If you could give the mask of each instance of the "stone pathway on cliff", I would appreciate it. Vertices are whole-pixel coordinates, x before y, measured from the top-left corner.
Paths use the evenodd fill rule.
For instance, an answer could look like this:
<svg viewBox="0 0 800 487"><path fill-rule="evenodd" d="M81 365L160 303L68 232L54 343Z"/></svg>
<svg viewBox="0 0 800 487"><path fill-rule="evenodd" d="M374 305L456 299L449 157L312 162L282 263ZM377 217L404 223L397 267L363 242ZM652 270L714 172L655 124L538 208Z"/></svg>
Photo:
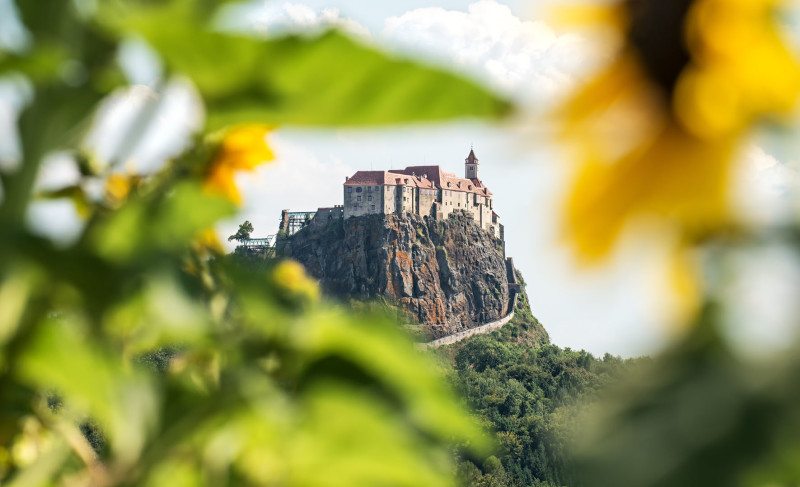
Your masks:
<svg viewBox="0 0 800 487"><path fill-rule="evenodd" d="M470 337L483 334L486 334L501 328L512 320L514 316L514 312L512 307L512 311L504 317L498 320L476 327L449 335L440 338L432 341L420 344L420 347L426 349L438 348L442 346L454 344Z"/></svg>

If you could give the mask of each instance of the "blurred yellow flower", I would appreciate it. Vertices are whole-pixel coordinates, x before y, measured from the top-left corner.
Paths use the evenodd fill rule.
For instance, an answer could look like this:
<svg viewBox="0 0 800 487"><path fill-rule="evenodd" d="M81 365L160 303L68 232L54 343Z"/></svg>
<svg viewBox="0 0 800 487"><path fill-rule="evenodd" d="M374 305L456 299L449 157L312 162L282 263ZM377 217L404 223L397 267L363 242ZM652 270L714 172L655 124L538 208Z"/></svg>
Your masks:
<svg viewBox="0 0 800 487"><path fill-rule="evenodd" d="M224 247L216 231L212 228L207 228L198 234L194 241L194 245L197 250L206 250L222 256L225 252Z"/></svg>
<svg viewBox="0 0 800 487"><path fill-rule="evenodd" d="M269 126L258 124L236 126L225 133L205 178L205 187L210 191L224 196L234 203L241 205L242 197L234 178L237 171L251 171L260 165L274 159L274 154L266 140L267 135L273 128Z"/></svg>
<svg viewBox="0 0 800 487"><path fill-rule="evenodd" d="M318 283L307 275L302 265L296 261L290 260L283 260L273 269L272 278L276 285L293 295L313 301L319 300L320 291Z"/></svg>
<svg viewBox="0 0 800 487"><path fill-rule="evenodd" d="M27 416L21 419L21 432L15 439L10 452L11 462L18 467L26 467L35 463L49 448L53 446L54 439L51 433L43 427L39 420L32 416Z"/></svg>
<svg viewBox="0 0 800 487"><path fill-rule="evenodd" d="M800 87L800 67L795 56L784 41L777 21L781 2L777 0L700 0L694 2L686 20L686 38L692 60L682 74L677 86L674 101L675 112L681 124L690 132L702 138L713 138L748 128L750 124L763 117L787 115L794 109Z"/></svg>
<svg viewBox="0 0 800 487"><path fill-rule="evenodd" d="M559 115L565 138L576 151L580 166L565 207L565 234L581 259L593 263L607 256L628 223L638 218L656 219L678 230L684 238L710 232L729 222L729 183L740 142L754 123L766 118L784 115L792 110L800 92L800 65L782 40L777 20L778 0L687 0L675 3L662 0L640 0L610 7L612 14L598 15L597 19L624 19L610 22L626 40L615 61L595 76L564 105Z"/></svg>

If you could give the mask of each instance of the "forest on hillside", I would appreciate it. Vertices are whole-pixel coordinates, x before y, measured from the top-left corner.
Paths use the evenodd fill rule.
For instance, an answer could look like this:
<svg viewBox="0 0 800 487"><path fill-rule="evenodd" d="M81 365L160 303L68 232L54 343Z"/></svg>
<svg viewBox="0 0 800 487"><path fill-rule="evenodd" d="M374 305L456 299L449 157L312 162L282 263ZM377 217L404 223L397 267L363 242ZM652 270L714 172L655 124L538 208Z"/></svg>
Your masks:
<svg viewBox="0 0 800 487"><path fill-rule="evenodd" d="M570 445L574 440L577 419L609 384L613 383L644 359L624 360L607 354L600 359L584 351L575 351L544 342L533 343L519 338L519 324L512 324L506 329L487 335L474 337L451 347L443 353L452 366L451 380L488 430L492 431L498 448L497 453L481 461L464 459L459 465L459 475L464 485L492 487L577 485L569 460Z"/></svg>

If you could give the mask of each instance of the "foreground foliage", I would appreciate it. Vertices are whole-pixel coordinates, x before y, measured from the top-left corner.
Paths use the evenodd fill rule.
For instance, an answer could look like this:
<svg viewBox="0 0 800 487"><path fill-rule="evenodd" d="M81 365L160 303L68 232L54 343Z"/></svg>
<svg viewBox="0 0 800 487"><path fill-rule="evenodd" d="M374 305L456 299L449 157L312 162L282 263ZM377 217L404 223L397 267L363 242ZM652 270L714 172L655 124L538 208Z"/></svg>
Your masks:
<svg viewBox="0 0 800 487"><path fill-rule="evenodd" d="M229 263L212 228L220 219L232 216L240 199L233 175L273 158L266 137L274 123L357 125L503 114L509 105L474 84L438 70L389 57L333 31L315 36L262 39L222 29L215 22L219 7L233 2L171 0L162 2L114 0L99 2L41 0L17 2L24 39L17 46L0 46L0 80L20 86L19 157L1 165L0 250L0 484L15 486L62 485L446 485L454 483L452 450L483 451L487 444L477 424L463 412L432 361L421 354L387 317L376 313L353 313L321 301L318 288L296 263L282 262L250 270ZM124 128L120 146L103 156L88 149L83 138L104 99L135 94L118 57L128 42L145 42L161 63L162 75L146 92L154 104L143 103ZM177 79L194 89L208 117L173 160L145 171L134 156ZM29 231L29 208L40 198L75 204L86 221L76 240L58 245ZM57 152L78 175L67 186L44 191L35 184L44 162ZM386 80L366 97L376 77Z"/></svg>

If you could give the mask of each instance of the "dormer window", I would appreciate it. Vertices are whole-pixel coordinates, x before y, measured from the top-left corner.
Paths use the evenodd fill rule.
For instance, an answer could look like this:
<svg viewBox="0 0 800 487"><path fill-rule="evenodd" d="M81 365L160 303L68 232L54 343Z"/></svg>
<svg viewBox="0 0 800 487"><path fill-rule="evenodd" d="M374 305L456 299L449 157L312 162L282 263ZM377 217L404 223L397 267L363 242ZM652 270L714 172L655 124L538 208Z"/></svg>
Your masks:
<svg viewBox="0 0 800 487"><path fill-rule="evenodd" d="M361 193L363 191L362 187L357 187L356 190L357 193Z"/></svg>

